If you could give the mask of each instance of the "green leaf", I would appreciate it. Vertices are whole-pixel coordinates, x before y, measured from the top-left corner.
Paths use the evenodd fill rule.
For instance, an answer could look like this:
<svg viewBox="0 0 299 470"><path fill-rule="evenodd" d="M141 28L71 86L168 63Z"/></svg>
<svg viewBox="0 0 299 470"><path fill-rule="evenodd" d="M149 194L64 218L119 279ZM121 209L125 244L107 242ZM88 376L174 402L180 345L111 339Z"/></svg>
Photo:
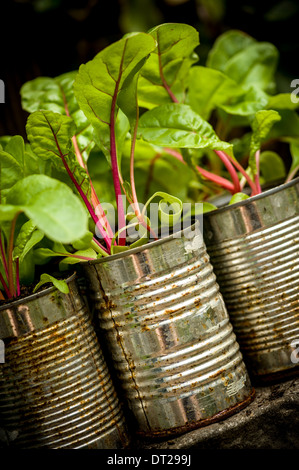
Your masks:
<svg viewBox="0 0 299 470"><path fill-rule="evenodd" d="M238 192L233 195L230 200L229 205L240 202L249 198L250 197L246 194L241 192Z"/></svg>
<svg viewBox="0 0 299 470"><path fill-rule="evenodd" d="M275 74L279 55L277 49L273 44L266 42L259 42L242 32L236 30L232 30L220 36L215 42L214 46L210 52L207 62L207 66L220 70L243 87L248 87L253 86L261 90L271 93L275 91L276 82L275 81Z"/></svg>
<svg viewBox="0 0 299 470"><path fill-rule="evenodd" d="M89 232L88 232L80 239L79 239L72 243L72 246L77 250L84 250L90 248L90 245L93 238L93 233Z"/></svg>
<svg viewBox="0 0 299 470"><path fill-rule="evenodd" d="M297 103L292 101L291 96L292 98L292 93L280 93L273 96L270 96L269 99L268 104L266 109L273 109L277 110L284 109L294 110L298 108L299 108L299 100Z"/></svg>
<svg viewBox="0 0 299 470"><path fill-rule="evenodd" d="M166 147L187 148L209 148L222 150L232 147L229 143L219 140L211 125L187 105L173 103L157 107L144 113L139 120L138 137L153 144Z"/></svg>
<svg viewBox="0 0 299 470"><path fill-rule="evenodd" d="M97 253L91 248L90 248L83 250L79 250L73 253L72 252L72 256L67 256L61 260L60 265L70 265L79 263L85 260L78 258L82 257L90 259L96 259L97 257Z"/></svg>
<svg viewBox="0 0 299 470"><path fill-rule="evenodd" d="M162 225L169 227L173 226L180 220L183 208L183 202L178 198L164 192L158 191L149 198L145 205L143 209L143 214L147 208L152 201L156 198L160 198L158 206L158 215Z"/></svg>
<svg viewBox="0 0 299 470"><path fill-rule="evenodd" d="M260 172L264 182L278 181L286 176L286 171L283 159L275 152L271 151L263 151L260 155ZM299 157L298 162L299 164Z"/></svg>
<svg viewBox="0 0 299 470"><path fill-rule="evenodd" d="M268 101L267 95L252 88L245 89L223 73L215 69L200 66L196 66L191 69L188 84L189 90L188 101L193 109L205 119L208 120L213 110L218 107L225 110L227 113L241 115L251 115L260 109L264 108Z"/></svg>
<svg viewBox="0 0 299 470"><path fill-rule="evenodd" d="M255 44L256 40L244 32L237 30L229 30L218 37L214 43L208 54L207 62L206 66L225 72L227 64L236 54L242 51L251 45Z"/></svg>
<svg viewBox="0 0 299 470"><path fill-rule="evenodd" d="M18 161L10 154L3 150L0 150L0 200L2 200L2 197L7 191L10 188L19 180L21 176L22 179L22 169Z"/></svg>
<svg viewBox="0 0 299 470"><path fill-rule="evenodd" d="M50 283L54 285L59 291L65 294L69 294L69 288L66 281L62 280L59 280L52 276L46 273L44 273L40 276L40 280L39 282L35 287L33 291L34 294L39 288L45 284Z"/></svg>
<svg viewBox="0 0 299 470"><path fill-rule="evenodd" d="M19 258L20 262L23 262L24 258L33 247L43 239L44 235L42 231L36 229L35 225L30 219L22 227L18 234L15 244L13 255L14 259Z"/></svg>
<svg viewBox="0 0 299 470"><path fill-rule="evenodd" d="M84 236L87 230L88 222L87 214L80 200L73 193L69 187L59 181L44 175L31 175L16 183L13 187L7 194L7 203L6 216L22 210L42 232L52 240L64 243L71 243ZM5 206L1 206L0 217L2 210Z"/></svg>
<svg viewBox="0 0 299 470"><path fill-rule="evenodd" d="M68 166L70 171L85 193L89 192L89 179L86 170L80 166L76 159L72 149L72 143L71 139L75 132L76 126L71 118L51 111L36 111L28 117L26 128L28 139L35 154L45 161L50 160L55 168L56 173L53 173L54 176L73 187L71 179L67 173L66 166Z"/></svg>
<svg viewBox="0 0 299 470"><path fill-rule="evenodd" d="M153 28L149 32L157 42L157 47L152 53L144 67L142 68L138 85L138 97L140 105L149 108L173 101L166 88L168 86L178 101L183 101L186 87L186 78L190 68L194 63L198 61L198 56L193 52L199 44L199 34L192 26L185 24L166 23Z"/></svg>
<svg viewBox="0 0 299 470"><path fill-rule="evenodd" d="M258 150L260 150L261 144L268 134L275 122L281 120L281 117L277 111L273 110L259 110L255 115L255 117L252 123L252 135L251 137L250 148L249 165L255 175L256 171L256 166L255 155Z"/></svg>
<svg viewBox="0 0 299 470"><path fill-rule="evenodd" d="M73 121L70 117L61 115L50 111L34 111L28 118L26 128L28 139L31 144L32 149L42 160L51 160L55 163L59 162L59 167L61 167L61 157L58 150L58 144L60 150L63 155L68 155L71 150L71 138L75 132L75 125Z"/></svg>
<svg viewBox="0 0 299 470"><path fill-rule="evenodd" d="M31 113L38 110L49 110L64 115L70 116L76 124L76 129L75 136L80 150L84 160L87 161L89 153L94 146L93 133L93 128L86 118L84 114L80 109L75 97L73 90L73 84L77 71L74 71L65 73L54 78L46 77L39 77L24 84L20 89L22 108Z"/></svg>
<svg viewBox="0 0 299 470"><path fill-rule="evenodd" d="M95 135L98 144L108 159L110 157L110 127L113 123L111 122L115 115L114 110L118 94L122 89L127 78L138 72L143 63L144 59L155 47L155 41L151 36L145 33L135 33L126 36L120 40L115 42L101 51L89 62L80 66L79 70L74 83L74 93L81 109L96 131Z"/></svg>

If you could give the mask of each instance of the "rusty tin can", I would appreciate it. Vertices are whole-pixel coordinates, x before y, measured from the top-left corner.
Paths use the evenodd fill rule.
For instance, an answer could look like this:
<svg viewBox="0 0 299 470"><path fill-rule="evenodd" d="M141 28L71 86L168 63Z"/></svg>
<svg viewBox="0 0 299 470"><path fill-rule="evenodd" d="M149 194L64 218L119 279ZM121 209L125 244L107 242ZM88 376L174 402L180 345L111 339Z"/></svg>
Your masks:
<svg viewBox="0 0 299 470"><path fill-rule="evenodd" d="M84 303L78 292L75 275L68 279L69 294L63 294L53 287L44 290L0 307L0 336L5 346L5 361L0 366L0 415L1 427L6 433L8 446L28 449L33 448L75 449L84 448L109 449L126 447L128 443L127 431L122 408L117 396L100 346Z"/></svg>
<svg viewBox="0 0 299 470"><path fill-rule="evenodd" d="M107 258L84 263L85 274L88 280L94 312L98 316L100 329L103 333L130 412L135 420L134 429L137 434L149 437L179 434L224 418L238 411L251 402L255 395L234 334L207 254L199 226L197 225L173 235Z"/></svg>
<svg viewBox="0 0 299 470"><path fill-rule="evenodd" d="M204 214L203 227L204 238L219 285L249 372L258 378L265 380L272 379L282 374L297 373L299 359L297 355L299 340L299 178L289 183L281 185L238 203L222 207L209 213Z"/></svg>

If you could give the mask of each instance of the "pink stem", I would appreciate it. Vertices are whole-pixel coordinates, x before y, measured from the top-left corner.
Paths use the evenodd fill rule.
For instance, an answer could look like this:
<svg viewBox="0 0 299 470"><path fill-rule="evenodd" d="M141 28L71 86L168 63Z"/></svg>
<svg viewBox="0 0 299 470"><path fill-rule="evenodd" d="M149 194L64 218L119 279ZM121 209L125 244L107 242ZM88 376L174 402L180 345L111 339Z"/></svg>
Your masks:
<svg viewBox="0 0 299 470"><path fill-rule="evenodd" d="M248 183L252 190L252 196L258 194L258 192L255 184L251 179L250 177L241 165L235 160L227 154L225 154L225 155L238 170L246 179ZM221 152L222 154L225 152Z"/></svg>
<svg viewBox="0 0 299 470"><path fill-rule="evenodd" d="M228 158L228 155L224 152L216 150L214 150L214 151L222 161L230 174L231 177L234 185L234 192L240 192L241 190L240 184L239 180L238 175L233 166Z"/></svg>
<svg viewBox="0 0 299 470"><path fill-rule="evenodd" d="M20 288L20 284L19 267L19 258L17 258L16 261L16 282L17 292L17 296L20 296L21 292Z"/></svg>
<svg viewBox="0 0 299 470"><path fill-rule="evenodd" d="M48 124L52 132L59 154L59 155L68 174L84 202L86 207L90 214L95 224L99 230L109 249L110 249L111 245L111 241L102 225L100 223L88 199L84 193L82 189L78 183L69 167L61 150L58 142L57 137L49 121L48 120ZM103 246L102 249L108 253L106 249Z"/></svg>
<svg viewBox="0 0 299 470"><path fill-rule="evenodd" d="M104 211L102 208L99 200L90 177L89 178L91 190L91 199L95 210L97 207L100 213L100 216L103 220L109 236L111 238L113 238L113 233ZM89 176L87 167L83 159L81 152L79 148L78 141L75 134L72 138L73 145L75 150L75 154L78 162L82 168L84 168L88 175ZM64 91L60 86L64 104L65 112L68 117L71 117L69 112L68 105Z"/></svg>
<svg viewBox="0 0 299 470"><path fill-rule="evenodd" d="M61 157L65 167L71 179L76 187L76 188L84 202L96 226L99 230L108 247L109 251L111 246L111 241L107 234L106 230L103 227L99 221L88 199L84 193L82 189L74 177L70 169L67 164L63 155L61 153ZM108 252L101 244L101 247L104 251L108 253Z"/></svg>
<svg viewBox="0 0 299 470"><path fill-rule="evenodd" d="M6 277L8 280L8 267L6 258L3 246L2 239L2 233L0 229L0 245L1 253L3 264L4 269L5 271Z"/></svg>
<svg viewBox="0 0 299 470"><path fill-rule="evenodd" d="M8 298L11 298L11 294L3 277L1 273L0 274L0 281L3 287Z"/></svg>
<svg viewBox="0 0 299 470"><path fill-rule="evenodd" d="M199 173L207 179L215 183L231 192L233 194L235 191L235 187L231 182L224 178L220 176L214 174L204 169L197 165L196 168ZM172 149L166 148L165 150L170 154L183 163L186 164L181 154L178 152Z"/></svg>
<svg viewBox="0 0 299 470"><path fill-rule="evenodd" d="M158 50L159 66L160 78L161 76L162 83L165 89L169 95L173 102L178 103L180 102L178 100L167 83L165 78L164 76L162 64L161 59L160 45L158 40Z"/></svg>

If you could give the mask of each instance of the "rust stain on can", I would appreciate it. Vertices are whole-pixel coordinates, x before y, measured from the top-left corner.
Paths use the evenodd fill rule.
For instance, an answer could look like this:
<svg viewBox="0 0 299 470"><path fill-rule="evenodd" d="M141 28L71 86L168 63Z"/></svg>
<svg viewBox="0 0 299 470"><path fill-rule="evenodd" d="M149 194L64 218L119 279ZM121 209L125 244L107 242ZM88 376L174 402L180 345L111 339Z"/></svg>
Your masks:
<svg viewBox="0 0 299 470"><path fill-rule="evenodd" d="M136 419L138 431L150 436L167 434L189 426L211 419L228 408L235 409L235 405L246 401L253 390L212 269L200 231L197 227L180 238L170 237L125 254L113 256L102 261L83 264L90 287L90 296L103 333L128 404ZM109 308L105 298L110 300ZM223 382L227 378L228 386Z"/></svg>
<svg viewBox="0 0 299 470"><path fill-rule="evenodd" d="M13 441L14 446L22 448L124 448L129 442L122 409L110 377L102 352L91 323L89 314L77 291L75 279L69 282L70 294L41 295L33 296L26 304L26 322L20 328L16 322L24 310L24 302L14 302L10 307L1 309L0 334L4 339L6 350L6 361L0 371L0 415L3 429L17 431L17 438ZM23 329L21 335L15 333Z"/></svg>
<svg viewBox="0 0 299 470"><path fill-rule="evenodd" d="M291 345L294 340L299 339L299 248L298 244L299 230L299 178L290 183L283 185L242 202L204 215L204 235L207 248L236 335L250 372L258 377L286 372L298 366L291 361L292 349Z"/></svg>

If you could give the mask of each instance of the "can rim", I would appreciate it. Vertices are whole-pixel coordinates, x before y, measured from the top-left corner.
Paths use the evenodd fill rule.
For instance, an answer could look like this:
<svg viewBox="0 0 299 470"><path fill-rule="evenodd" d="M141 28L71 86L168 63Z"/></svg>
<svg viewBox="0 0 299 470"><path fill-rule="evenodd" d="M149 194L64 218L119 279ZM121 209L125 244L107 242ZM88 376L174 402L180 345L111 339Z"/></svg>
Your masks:
<svg viewBox="0 0 299 470"><path fill-rule="evenodd" d="M228 211L241 207L248 205L256 201L267 197L284 190L290 187L294 186L299 183L299 177L298 177L287 183L283 183L279 185L265 191L257 195L249 197L249 198L242 201L237 202L233 204L224 206L203 214L203 217L207 217Z"/></svg>
<svg viewBox="0 0 299 470"><path fill-rule="evenodd" d="M20 304L29 302L30 301L44 296L58 289L53 285L39 292L34 293L24 297L15 300L10 298L7 302L0 306L0 312L7 309L7 308L11 308ZM68 278L64 279L66 283L70 283L72 281L76 278L77 274L75 271L73 274L68 277Z"/></svg>
<svg viewBox="0 0 299 470"><path fill-rule="evenodd" d="M139 247L133 248L116 254L110 255L107 257L103 257L99 259L89 260L82 263L82 265L93 265L115 260L118 259L150 249L165 243L175 238L183 238L177 235L184 232L189 233L195 231L199 225L198 219L196 222L191 225L187 228L183 229L168 236L145 244Z"/></svg>

